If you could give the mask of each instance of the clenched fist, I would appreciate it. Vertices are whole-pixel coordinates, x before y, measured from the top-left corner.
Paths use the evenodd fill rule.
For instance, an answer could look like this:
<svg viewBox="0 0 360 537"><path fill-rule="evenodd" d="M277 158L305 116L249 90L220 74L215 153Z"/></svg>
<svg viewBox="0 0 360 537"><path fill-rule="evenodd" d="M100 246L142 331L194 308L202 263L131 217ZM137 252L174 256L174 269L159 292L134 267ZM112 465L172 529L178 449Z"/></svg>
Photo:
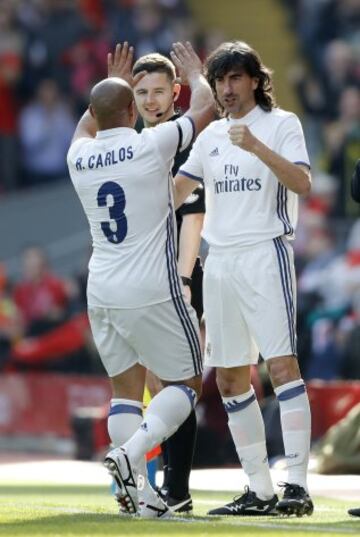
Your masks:
<svg viewBox="0 0 360 537"><path fill-rule="evenodd" d="M256 137L252 135L252 134L248 127L245 125L238 124L240 125L232 125L229 130L229 136L231 141L233 145L236 145L244 150L251 152L253 151L257 141L258 141Z"/></svg>

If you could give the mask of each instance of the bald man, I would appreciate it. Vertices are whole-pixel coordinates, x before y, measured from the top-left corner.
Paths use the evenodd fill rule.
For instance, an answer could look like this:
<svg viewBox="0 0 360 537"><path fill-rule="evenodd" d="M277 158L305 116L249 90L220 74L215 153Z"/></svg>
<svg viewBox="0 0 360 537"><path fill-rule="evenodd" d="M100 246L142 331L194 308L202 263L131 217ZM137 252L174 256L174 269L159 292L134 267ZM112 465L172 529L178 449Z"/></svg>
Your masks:
<svg viewBox="0 0 360 537"><path fill-rule="evenodd" d="M145 454L174 433L192 411L200 394L202 366L196 314L190 305L184 301L182 284L177 272L171 169L176 152L187 148L201 129L212 119L214 106L211 90L201 73L202 65L190 44L176 43L171 57L179 69L182 79L187 79L192 92L189 111L181 118L138 133L133 129L136 118L132 89L128 83L118 78L109 78L98 83L91 91L89 109L78 123L68 155L70 176L88 219L93 243L93 253L90 261L87 293L89 317L94 340L105 368L110 378L113 392L108 421L109 435L116 448L107 454L105 463L118 485L118 499L124 512L151 518L168 517L168 509L146 480ZM152 400L143 419L141 414L146 367L160 378L164 387ZM143 476L139 485L141 489L140 503L137 488L138 475ZM139 73L132 82L135 86L143 74Z"/></svg>

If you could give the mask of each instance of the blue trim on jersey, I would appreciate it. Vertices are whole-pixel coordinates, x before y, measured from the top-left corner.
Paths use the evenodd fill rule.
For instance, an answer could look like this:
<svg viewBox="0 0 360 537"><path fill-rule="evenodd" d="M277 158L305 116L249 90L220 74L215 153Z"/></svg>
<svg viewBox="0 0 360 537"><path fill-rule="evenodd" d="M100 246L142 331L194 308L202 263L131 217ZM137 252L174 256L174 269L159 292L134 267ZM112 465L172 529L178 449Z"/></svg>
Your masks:
<svg viewBox="0 0 360 537"><path fill-rule="evenodd" d="M297 162L293 162L293 164L298 165L304 165L308 167L310 171L311 167L311 165L309 163L301 161L295 161Z"/></svg>
<svg viewBox="0 0 360 537"><path fill-rule="evenodd" d="M196 390L194 390L188 386L183 384L173 384L172 387L177 388L184 392L188 398L192 409L194 409L195 406L197 401L197 395L195 391Z"/></svg>
<svg viewBox="0 0 360 537"><path fill-rule="evenodd" d="M288 251L284 243L283 239L279 238L279 243L282 250L286 259L286 263L285 264L287 275L289 290L292 321L293 331L293 340L294 354L298 353L297 352L297 346L296 323L296 314L294 301L293 290L292 274L291 269L291 263Z"/></svg>
<svg viewBox="0 0 360 537"><path fill-rule="evenodd" d="M294 307L292 286L290 264L288 254L281 238L275 238L273 240L276 250L279 265L281 280L284 296L287 314L289 332L291 352L296 356L296 342L295 319L295 311Z"/></svg>
<svg viewBox="0 0 360 537"><path fill-rule="evenodd" d="M284 235L293 235L294 231L289 218L287 208L287 188L279 182L278 184L277 199L277 213L279 218L284 226Z"/></svg>
<svg viewBox="0 0 360 537"><path fill-rule="evenodd" d="M280 402L289 400L294 398L306 392L305 384L301 384L301 385L284 390L284 391L277 395L277 398Z"/></svg>
<svg viewBox="0 0 360 537"><path fill-rule="evenodd" d="M288 224L289 228L289 235L293 235L294 233L294 229L291 224L290 219L288 215L288 190L284 185L283 187L285 192L284 195L284 211L285 219Z"/></svg>
<svg viewBox="0 0 360 537"><path fill-rule="evenodd" d="M177 144L176 154L180 152L181 152L181 148L183 140L183 134L182 129L180 125L177 121L175 121L178 131L179 137L178 146Z"/></svg>
<svg viewBox="0 0 360 537"><path fill-rule="evenodd" d="M128 404L119 404L112 406L110 410L108 415L110 416L123 413L140 415L141 416L143 415L142 410L141 408Z"/></svg>
<svg viewBox="0 0 360 537"><path fill-rule="evenodd" d="M178 171L179 176L180 175L183 175L193 180L203 183L203 178L198 177L189 173L185 171L180 168Z"/></svg>
<svg viewBox="0 0 360 537"><path fill-rule="evenodd" d="M176 253L174 237L173 215L172 206L169 201L169 214L167 220L166 256L170 291L173 303L178 316L184 330L185 335L189 344L192 357L195 375L201 374L202 370L202 360L199 340L195 329L186 307L182 294L179 278L177 271Z"/></svg>
<svg viewBox="0 0 360 537"><path fill-rule="evenodd" d="M224 404L225 411L229 414L230 413L237 412L243 410L247 407L254 401L256 400L256 397L254 393L249 397L249 398L243 401L239 402L238 403L235 399Z"/></svg>

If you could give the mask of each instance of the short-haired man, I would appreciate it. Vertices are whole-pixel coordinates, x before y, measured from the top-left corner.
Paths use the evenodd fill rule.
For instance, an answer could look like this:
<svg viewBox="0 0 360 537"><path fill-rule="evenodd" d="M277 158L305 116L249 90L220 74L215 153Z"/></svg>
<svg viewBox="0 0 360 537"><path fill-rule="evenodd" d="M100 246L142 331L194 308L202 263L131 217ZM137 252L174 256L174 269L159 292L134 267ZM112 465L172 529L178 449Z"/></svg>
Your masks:
<svg viewBox="0 0 360 537"><path fill-rule="evenodd" d="M137 108L145 127L153 127L166 121L174 121L181 116L175 111L175 104L180 94L181 86L177 81L175 66L169 59L159 53L152 53L138 58L133 67L131 75L135 76L141 72L146 73L135 87L134 97ZM190 299L200 321L202 314L202 269L198 255L200 243L200 233L202 228L205 210L204 195L204 190L201 185L186 199L184 203L176 212L179 241L178 248L178 271L181 276L187 298ZM164 480L159 492L172 510L183 514L192 512L192 501L189 489L189 480L195 447L197 426L195 410L193 410L187 419L179 428L176 433L162 444ZM176 152L172 173L174 177L180 166L187 160L190 150L190 146L185 150ZM158 390L157 380L150 371L147 377L147 384L153 396Z"/></svg>
<svg viewBox="0 0 360 537"><path fill-rule="evenodd" d="M176 179L176 197L180 203L198 183L204 183L207 208L203 234L210 246L204 272L204 306L207 332L205 364L217 367L217 382L228 417L228 423L241 464L250 481L245 493L223 507L211 510L209 514L240 515L295 514L299 516L313 513L313 505L308 493L306 480L310 444L311 420L309 402L296 357L295 306L295 279L292 247L289 242L294 236L297 214L298 194L308 194L311 185L310 168L301 124L295 115L275 107L270 72L262 63L258 53L243 41L222 43L206 61L207 77L224 118L210 124L197 139L187 162L181 169ZM279 404L288 475L283 497L279 502L275 494L268 464L263 420L250 379L250 366L258 361L259 351L266 363Z"/></svg>
<svg viewBox="0 0 360 537"><path fill-rule="evenodd" d="M188 80L192 91L190 108L184 117L138 134L134 129L136 115L132 88L121 78L108 78L95 85L90 94L90 108L79 121L67 156L70 175L89 222L93 243L87 291L89 317L94 340L111 381L113 395L108 423L110 436L116 448L107 454L105 463L118 485L120 502L127 513L148 517L166 516L168 509L148 486L149 497L138 508L137 477L144 464L145 453L174 433L190 413L200 393L202 365L195 312L183 299L181 286L176 267L172 195L171 166L178 147L187 148L196 133L211 120L213 98L209 87L201 73L201 63L189 44L176 43L172 55L173 60ZM165 387L150 403L144 421L141 416L145 377L145 367L157 374ZM141 77L141 73L134 81L134 87Z"/></svg>

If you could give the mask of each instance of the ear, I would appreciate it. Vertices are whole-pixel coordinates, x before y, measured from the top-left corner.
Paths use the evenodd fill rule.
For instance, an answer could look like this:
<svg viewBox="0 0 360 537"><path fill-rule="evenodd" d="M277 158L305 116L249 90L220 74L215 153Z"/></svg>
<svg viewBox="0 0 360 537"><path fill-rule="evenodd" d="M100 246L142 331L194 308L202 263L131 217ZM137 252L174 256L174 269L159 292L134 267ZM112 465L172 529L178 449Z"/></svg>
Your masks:
<svg viewBox="0 0 360 537"><path fill-rule="evenodd" d="M254 91L258 88L259 82L259 78L256 77L252 79L252 88Z"/></svg>
<svg viewBox="0 0 360 537"><path fill-rule="evenodd" d="M134 99L132 100L128 107L129 119L132 126L135 126L137 120L138 114Z"/></svg>
<svg viewBox="0 0 360 537"><path fill-rule="evenodd" d="M96 118L94 111L93 106L90 104L88 108L91 115L95 120Z"/></svg>
<svg viewBox="0 0 360 537"><path fill-rule="evenodd" d="M177 83L174 83L173 92L173 102L176 102L178 99L180 94L181 88L181 84Z"/></svg>

